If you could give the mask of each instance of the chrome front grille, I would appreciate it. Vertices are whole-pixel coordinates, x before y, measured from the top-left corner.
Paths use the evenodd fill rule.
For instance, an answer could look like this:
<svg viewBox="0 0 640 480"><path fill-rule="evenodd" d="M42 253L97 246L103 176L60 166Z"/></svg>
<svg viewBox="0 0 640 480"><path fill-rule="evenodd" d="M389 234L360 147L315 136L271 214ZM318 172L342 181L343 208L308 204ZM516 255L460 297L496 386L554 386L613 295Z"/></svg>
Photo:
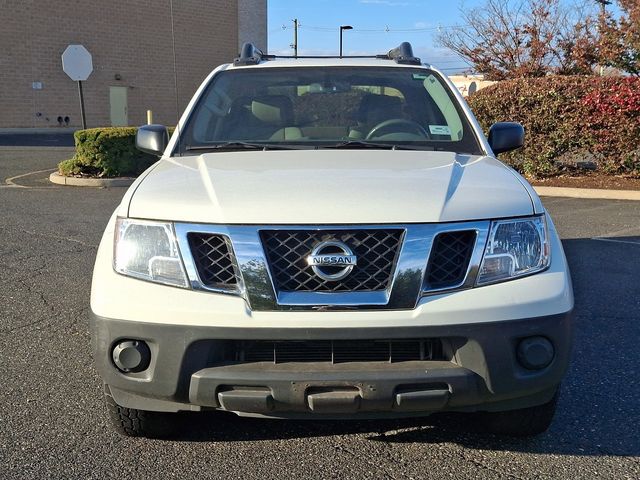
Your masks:
<svg viewBox="0 0 640 480"><path fill-rule="evenodd" d="M441 339L411 339L407 340L339 340L333 341L327 340L305 341L235 341L232 348L228 352L230 356L229 360L243 363L258 362L283 363L296 362L326 362L337 363L360 362L392 362L438 360L444 360L443 346Z"/></svg>
<svg viewBox="0 0 640 480"><path fill-rule="evenodd" d="M340 225L317 227L304 226L230 225L175 223L176 235L190 287L197 290L233 295L243 298L251 311L376 310L413 310L424 296L450 290L474 287L490 227L490 220L482 221L422 224L367 225L349 226ZM341 252L357 259L357 264L350 263L347 268L332 260ZM330 268L341 270L342 280L323 280ZM333 242L337 252L326 247L327 242ZM313 267L309 267L306 260L311 252ZM329 268L324 262L329 257Z"/></svg>
<svg viewBox="0 0 640 480"><path fill-rule="evenodd" d="M402 243L403 229L363 229L361 230L262 230L260 234L273 280L277 289L282 292L360 292L385 290L389 287ZM357 257L357 264L346 278L338 281L327 281L316 275L306 260L316 245L328 241L341 241L350 248Z"/></svg>
<svg viewBox="0 0 640 480"><path fill-rule="evenodd" d="M188 233L188 239L190 248L201 282L209 288L230 289L236 288L238 282L237 277L237 269L233 255L231 246L228 238L222 235L203 233Z"/></svg>

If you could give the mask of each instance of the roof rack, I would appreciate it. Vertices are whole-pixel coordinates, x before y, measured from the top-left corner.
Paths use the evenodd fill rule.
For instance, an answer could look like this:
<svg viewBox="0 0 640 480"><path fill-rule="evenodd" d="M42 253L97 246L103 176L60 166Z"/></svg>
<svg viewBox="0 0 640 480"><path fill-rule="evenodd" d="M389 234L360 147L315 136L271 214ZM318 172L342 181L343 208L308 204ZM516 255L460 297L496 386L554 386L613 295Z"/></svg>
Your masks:
<svg viewBox="0 0 640 480"><path fill-rule="evenodd" d="M394 60L397 64L403 64L420 65L421 63L420 58L414 56L411 44L408 42L402 42L399 46L389 51L386 58Z"/></svg>
<svg viewBox="0 0 640 480"><path fill-rule="evenodd" d="M265 54L253 44L248 42L244 44L238 57L234 59L234 65L239 66L256 65L265 60L270 60L280 58L286 59L305 58L311 59L334 58L368 58L392 60L399 64L421 65L421 59L414 56L411 44L408 42L403 42L397 47L385 54L365 56L280 56Z"/></svg>
<svg viewBox="0 0 640 480"><path fill-rule="evenodd" d="M263 60L272 59L276 58L275 55L266 55L252 43L245 42L238 57L234 59L234 65L239 66L251 65L255 65L259 64Z"/></svg>

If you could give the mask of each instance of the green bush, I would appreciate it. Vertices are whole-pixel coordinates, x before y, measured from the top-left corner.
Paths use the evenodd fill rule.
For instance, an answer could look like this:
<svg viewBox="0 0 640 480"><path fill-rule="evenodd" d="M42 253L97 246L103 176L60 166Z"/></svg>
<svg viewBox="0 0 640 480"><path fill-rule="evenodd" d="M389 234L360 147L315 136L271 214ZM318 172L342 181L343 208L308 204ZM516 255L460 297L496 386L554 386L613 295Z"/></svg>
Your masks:
<svg viewBox="0 0 640 480"><path fill-rule="evenodd" d="M500 156L504 161L523 173L536 177L545 177L575 171L579 165L586 164L604 173L640 177L640 77L549 76L542 78L531 78L503 81L481 90L469 97L469 104L486 133L492 124L499 121L519 121L526 127L525 148Z"/></svg>
<svg viewBox="0 0 640 480"><path fill-rule="evenodd" d="M140 152L135 146L136 127L106 127L75 131L74 135L76 152L73 158L60 162L58 166L60 174L65 176L78 175L87 175L99 177L133 176L138 175L158 159L154 156Z"/></svg>

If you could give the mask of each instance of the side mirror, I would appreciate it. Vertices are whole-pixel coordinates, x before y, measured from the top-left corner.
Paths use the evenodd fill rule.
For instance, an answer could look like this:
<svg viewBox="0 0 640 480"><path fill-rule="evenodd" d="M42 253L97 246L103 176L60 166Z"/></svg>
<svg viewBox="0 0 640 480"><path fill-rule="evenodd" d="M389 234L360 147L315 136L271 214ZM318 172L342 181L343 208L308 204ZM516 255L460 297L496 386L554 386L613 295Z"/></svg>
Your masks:
<svg viewBox="0 0 640 480"><path fill-rule="evenodd" d="M490 127L488 138L489 144L496 155L500 153L511 151L519 148L523 146L525 133L524 128L520 123L512 122L497 122Z"/></svg>
<svg viewBox="0 0 640 480"><path fill-rule="evenodd" d="M145 125L138 128L136 136L136 146L140 151L161 157L168 144L169 140L169 135L166 126L154 124L150 125Z"/></svg>

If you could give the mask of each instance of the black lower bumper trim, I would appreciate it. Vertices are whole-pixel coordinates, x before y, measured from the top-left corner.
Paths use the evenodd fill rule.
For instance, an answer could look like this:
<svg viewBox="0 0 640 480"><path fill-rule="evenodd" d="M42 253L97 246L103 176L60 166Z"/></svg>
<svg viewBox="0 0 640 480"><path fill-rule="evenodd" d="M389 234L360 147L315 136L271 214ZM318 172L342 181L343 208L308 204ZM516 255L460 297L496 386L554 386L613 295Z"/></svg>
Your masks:
<svg viewBox="0 0 640 480"><path fill-rule="evenodd" d="M448 405L452 407L473 404L480 395L483 383L479 377L471 371L449 362L405 362L401 364L393 364L378 362L369 362L344 365L335 365L324 363L306 363L303 370L298 363L277 365L265 363L220 366L204 369L193 374L190 382L189 401L194 404L235 411L265 414L281 411L288 412L342 413L362 411L384 411L439 410Z"/></svg>
<svg viewBox="0 0 640 480"><path fill-rule="evenodd" d="M255 329L181 326L125 321L92 316L92 340L97 367L103 379L122 400L138 408L147 400L156 407L167 401L190 408L198 406L257 412L272 415L356 410L360 412L395 411L454 410L466 408L481 409L522 399L548 397L563 378L569 362L571 339L571 314L567 314L478 324L392 328L338 329ZM216 349L229 340L368 340L381 339L410 339L439 338L446 344L448 361L424 361L341 363L314 362L277 364L264 362L227 364ZM113 344L124 339L141 339L149 345L151 356L150 368L138 373L122 373L116 369L110 354ZM541 336L549 340L555 349L555 356L549 365L539 370L526 369L517 359L517 347L521 340L533 336ZM257 392L248 395L241 390Z"/></svg>

